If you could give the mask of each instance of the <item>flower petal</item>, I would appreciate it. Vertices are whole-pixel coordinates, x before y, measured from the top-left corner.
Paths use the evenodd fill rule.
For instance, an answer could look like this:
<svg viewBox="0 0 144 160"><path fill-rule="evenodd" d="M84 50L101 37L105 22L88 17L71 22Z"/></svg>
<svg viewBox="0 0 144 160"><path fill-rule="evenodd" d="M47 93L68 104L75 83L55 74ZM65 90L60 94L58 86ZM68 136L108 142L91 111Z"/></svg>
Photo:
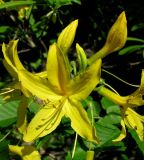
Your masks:
<svg viewBox="0 0 144 160"><path fill-rule="evenodd" d="M124 120L121 120L121 124L122 128L120 135L115 139L114 138L113 142L118 142L122 140L126 137L126 130Z"/></svg>
<svg viewBox="0 0 144 160"><path fill-rule="evenodd" d="M71 120L71 126L81 137L85 138L90 141L97 143L98 143L98 138L96 136L95 128L93 127L92 126L90 122L86 112L83 108L80 102L73 100L69 99L69 101L68 99L64 105L64 108L66 112L66 116L70 118Z"/></svg>
<svg viewBox="0 0 144 160"><path fill-rule="evenodd" d="M43 79L38 76L32 74L26 71L21 71L23 70L19 71L18 72L19 78L21 82L22 86L23 86L30 92L35 96L41 99L41 100L45 100L47 99L51 101L52 99L52 101L60 99L61 97L57 92L56 94L53 88L49 88L51 87L47 82L47 81Z"/></svg>
<svg viewBox="0 0 144 160"><path fill-rule="evenodd" d="M81 46L77 43L76 46L77 55L79 64L79 68L80 72L85 70L87 66L88 61L87 60L87 56L85 52Z"/></svg>
<svg viewBox="0 0 144 160"><path fill-rule="evenodd" d="M126 96L129 98L128 101L128 103L132 106L130 107L135 107L144 105L144 101L143 97L144 93L144 70L142 70L141 77L141 81L140 86L136 91L131 94L132 95Z"/></svg>
<svg viewBox="0 0 144 160"><path fill-rule="evenodd" d="M21 156L22 160L33 160L31 159L37 160L41 160L41 157L39 153L34 147L30 146L21 146L9 145L9 149L12 153L19 154L17 155Z"/></svg>
<svg viewBox="0 0 144 160"><path fill-rule="evenodd" d="M13 52L15 47L13 47L17 44L16 43L15 41L10 41L8 45L7 45L4 43L3 42L2 49L2 50L4 57L3 63L5 67L10 74L12 76L17 79L18 78L17 75L16 71L17 72L14 62L13 57Z"/></svg>
<svg viewBox="0 0 144 160"><path fill-rule="evenodd" d="M64 102L59 102L58 100L58 104L49 104L43 107L34 117L30 123L27 129L26 135L25 133L23 139L25 140L23 141L29 142L34 140L40 137L42 137L50 133L54 130L55 130L57 126L58 126L60 122L62 117L63 117L65 112L64 112L62 107Z"/></svg>
<svg viewBox="0 0 144 160"><path fill-rule="evenodd" d="M57 88L58 91L61 92L65 91L65 86L68 82L70 78L70 74L67 67L66 68L66 64L64 60L64 57L59 49L56 44L54 44L50 46L48 54L46 69L47 67L47 75L49 83L55 88Z"/></svg>
<svg viewBox="0 0 144 160"><path fill-rule="evenodd" d="M87 70L86 70L82 73L78 75L72 79L70 85L67 87L70 87L66 90L68 90L70 95L71 95L71 98L74 98L80 100L84 99L89 95L99 82L100 78L101 66L101 59L99 59L89 66Z"/></svg>
<svg viewBox="0 0 144 160"><path fill-rule="evenodd" d="M60 34L57 41L58 46L64 55L65 54L66 54L68 50L73 42L75 35L78 24L78 20L74 20L76 21L71 22Z"/></svg>
<svg viewBox="0 0 144 160"><path fill-rule="evenodd" d="M23 134L24 133L26 132L27 120L27 111L26 113L28 104L28 99L26 97L22 96L21 99L21 101L17 111L17 125L19 132Z"/></svg>
<svg viewBox="0 0 144 160"><path fill-rule="evenodd" d="M138 135L141 141L142 139L142 142L144 138L143 135L144 137L143 133L144 129L143 124L141 120L141 116L133 110L131 108L127 108L126 112L125 113L124 121L126 125L130 128L134 129Z"/></svg>

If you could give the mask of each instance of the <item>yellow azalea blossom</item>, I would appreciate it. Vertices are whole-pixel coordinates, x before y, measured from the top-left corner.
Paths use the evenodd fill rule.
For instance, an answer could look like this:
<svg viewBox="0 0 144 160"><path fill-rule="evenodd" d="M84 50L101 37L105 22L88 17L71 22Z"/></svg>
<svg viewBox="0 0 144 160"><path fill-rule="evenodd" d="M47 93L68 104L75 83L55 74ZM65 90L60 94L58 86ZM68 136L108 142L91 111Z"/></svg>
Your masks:
<svg viewBox="0 0 144 160"><path fill-rule="evenodd" d="M35 96L42 100L46 103L34 117L30 123L24 136L24 141L28 141L27 142L35 140L37 138L42 137L52 132L60 123L61 119L64 115L71 119L71 125L74 130L82 137L86 138L89 140L97 143L98 139L95 134L95 129L92 127L86 112L83 108L80 101L86 98L91 92L99 82L100 76L101 61L100 59L87 68L84 72L80 74L75 77L71 78L71 74L67 68L65 63L64 58L62 53L56 44L53 44L50 48L48 54L46 70L47 68L47 79L42 79L39 77L31 74L27 71L19 70L18 74L22 84L26 88ZM19 61L18 59L15 61Z"/></svg>
<svg viewBox="0 0 144 160"><path fill-rule="evenodd" d="M9 145L9 148L10 152L14 153L18 155L23 159L21 160L41 160L41 157L39 153L34 147L30 146L23 146Z"/></svg>
<svg viewBox="0 0 144 160"><path fill-rule="evenodd" d="M7 59L8 63L7 67L11 66L13 68L12 72L14 71L15 76L17 77L21 85L33 95L45 102L45 106L41 108L39 112L34 116L27 129L27 131L24 135L24 141L32 141L38 138L46 135L54 130L60 123L61 119L64 115L71 119L71 125L74 130L81 136L89 140L97 143L98 139L96 136L95 130L92 126L90 122L86 112L83 108L80 102L87 97L99 82L100 77L101 61L100 59L96 61L91 65L82 73L72 78L69 67L69 62L66 54L68 50L71 45L74 38L77 26L78 20L75 20L66 27L59 36L57 44L53 44L49 49L47 63L46 67L47 73L47 78L42 78L38 75L28 72L22 65L18 57L18 54L16 50L15 40L10 48L8 50L12 49L14 54L9 62L6 54L5 59ZM5 52L5 46L3 46L4 50ZM43 76L45 77L45 72Z"/></svg>
<svg viewBox="0 0 144 160"><path fill-rule="evenodd" d="M134 129L138 135L141 140L144 140L144 116L142 116L137 113L132 109L135 107L136 107L144 105L144 101L143 97L144 93L144 70L142 70L141 83L139 87L136 91L131 94L127 96L122 96L118 95L110 90L106 88L103 86L99 87L97 90L98 93L108 98L116 104L120 106L121 106L122 118L121 122L122 128L122 132L118 138L113 141L118 141L123 139L126 135L126 132L125 125L130 128Z"/></svg>
<svg viewBox="0 0 144 160"><path fill-rule="evenodd" d="M106 41L104 45L97 53L90 57L89 61L89 65L90 64L94 61L99 58L103 58L109 54L118 50L122 48L126 42L127 38L127 22L124 10L119 16L115 22L110 29L108 34L107 37Z"/></svg>
<svg viewBox="0 0 144 160"><path fill-rule="evenodd" d="M100 58L96 61L81 73L74 77L71 74L69 65L69 61L66 53L71 45L74 38L77 26L78 20L76 20L71 23L63 30L58 39L57 44L53 44L49 49L47 62L46 69L42 74L33 74L27 71L23 66L18 58L18 54L16 50L17 46L17 41L10 42L11 47L7 48L13 53L12 58L7 54L5 45L3 43L3 49L4 55L6 62L6 66L12 75L13 75L17 78L21 85L25 90L29 92L37 98L43 101L46 105L40 109L40 110L34 117L28 126L27 131L24 135L24 140L28 142L44 136L50 133L58 126L60 122L62 117L65 116L71 119L71 125L74 130L81 136L89 140L97 143L98 139L95 132L95 128L91 124L88 117L86 112L83 108L81 102L84 99L88 96L99 82L100 76L101 62Z"/></svg>

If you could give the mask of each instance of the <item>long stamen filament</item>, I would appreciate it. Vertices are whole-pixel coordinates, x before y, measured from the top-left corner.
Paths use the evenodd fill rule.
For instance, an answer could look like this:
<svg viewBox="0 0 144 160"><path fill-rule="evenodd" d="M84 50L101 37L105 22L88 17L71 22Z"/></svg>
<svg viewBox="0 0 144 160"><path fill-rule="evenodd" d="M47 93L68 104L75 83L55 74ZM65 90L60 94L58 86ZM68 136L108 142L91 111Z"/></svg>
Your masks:
<svg viewBox="0 0 144 160"><path fill-rule="evenodd" d="M72 153L72 160L73 160L75 153L77 141L78 134L76 132L75 138L74 145Z"/></svg>
<svg viewBox="0 0 144 160"><path fill-rule="evenodd" d="M131 84L122 79L108 71L104 69L102 69L102 71L114 77L124 83L133 87L138 87L136 88L141 87L139 85Z"/></svg>
<svg viewBox="0 0 144 160"><path fill-rule="evenodd" d="M3 95L14 91L16 89L13 89L0 93L0 95Z"/></svg>

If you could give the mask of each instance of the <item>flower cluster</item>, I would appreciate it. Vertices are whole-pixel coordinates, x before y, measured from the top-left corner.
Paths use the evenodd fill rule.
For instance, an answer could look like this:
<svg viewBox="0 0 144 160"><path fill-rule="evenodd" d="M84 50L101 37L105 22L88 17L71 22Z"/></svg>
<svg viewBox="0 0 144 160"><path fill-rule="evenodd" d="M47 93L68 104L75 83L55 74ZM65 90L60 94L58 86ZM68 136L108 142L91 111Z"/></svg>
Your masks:
<svg viewBox="0 0 144 160"><path fill-rule="evenodd" d="M141 83L139 88L133 93L125 97L121 96L102 85L98 87L96 85L100 84L101 74L101 70L102 58L122 48L127 40L127 24L125 12L122 12L112 26L109 32L104 46L96 53L89 58L87 58L85 51L77 42L76 49L78 64L78 69L71 65L70 59L68 57L69 50L74 40L78 24L78 20L75 20L68 25L60 34L56 42L52 44L49 48L45 70L39 73L31 73L24 67L19 58L17 50L18 40L12 40L7 44L3 43L2 47L3 55L4 55L3 64L14 79L14 82L10 85L11 91L22 92L21 101L18 112L18 119L17 126L19 130L23 135L23 140L26 142L31 142L50 133L55 130L60 123L62 118L65 116L71 120L71 126L76 133L87 140L97 144L99 143L99 138L97 135L96 129L92 124L81 102L87 98L95 88L97 93L108 98L116 104L120 106L122 119L121 120L122 130L120 135L114 141L121 141L126 135L126 126L135 130L141 140L143 140L143 130L144 117L134 111L135 107L143 105L144 103L143 97L144 93L144 71L142 71ZM9 147L10 151L20 155L24 159L31 159L33 158L40 159L40 157L36 150L31 146L14 146L10 145ZM44 103L32 119L28 125L26 111L28 103L27 98L34 97Z"/></svg>

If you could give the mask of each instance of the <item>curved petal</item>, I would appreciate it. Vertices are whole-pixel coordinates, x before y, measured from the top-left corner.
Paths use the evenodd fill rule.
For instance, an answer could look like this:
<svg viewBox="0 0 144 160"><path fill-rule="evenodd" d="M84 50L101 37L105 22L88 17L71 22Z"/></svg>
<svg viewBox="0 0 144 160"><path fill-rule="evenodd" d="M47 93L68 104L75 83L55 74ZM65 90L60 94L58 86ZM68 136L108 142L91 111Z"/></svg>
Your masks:
<svg viewBox="0 0 144 160"><path fill-rule="evenodd" d="M2 50L4 57L3 63L5 67L10 74L12 76L17 79L18 78L17 73L16 67L15 67L12 54L13 42L12 41L7 45L4 43L3 42L2 49Z"/></svg>
<svg viewBox="0 0 144 160"><path fill-rule="evenodd" d="M58 100L57 104L49 104L43 107L34 117L30 123L27 129L26 135L25 133L23 139L25 140L23 141L29 142L34 140L40 137L42 137L50 133L54 130L55 130L57 126L58 126L60 122L62 117L64 116L65 112L64 113L62 106L63 108L63 102L59 102Z"/></svg>
<svg viewBox="0 0 144 160"><path fill-rule="evenodd" d="M17 51L17 48L18 40L13 40L11 41L10 41L8 45L3 44L3 51L4 57L7 63L14 69L16 69L14 68L21 70L19 69L25 70L25 69L20 60L19 59Z"/></svg>
<svg viewBox="0 0 144 160"><path fill-rule="evenodd" d="M124 120L121 120L121 124L122 128L120 135L115 139L114 138L113 142L118 142L122 140L126 137L126 130Z"/></svg>
<svg viewBox="0 0 144 160"><path fill-rule="evenodd" d="M46 69L47 67L47 75L49 83L53 85L51 86L55 86L53 87L58 89L56 90L60 90L58 91L61 92L65 91L65 86L68 82L70 78L70 74L67 67L66 68L66 64L64 60L64 57L61 52L58 48L56 44L54 44L50 46L48 54Z"/></svg>
<svg viewBox="0 0 144 160"><path fill-rule="evenodd" d="M68 99L64 105L64 108L66 112L66 116L70 118L71 120L71 126L81 137L85 138L90 141L97 143L98 143L98 138L96 136L95 128L93 127L92 126L90 122L86 112L83 108L80 102L69 99L69 101Z"/></svg>
<svg viewBox="0 0 144 160"><path fill-rule="evenodd" d="M47 100L47 99L51 101L57 100L61 98L61 94L60 96L59 93L55 93L55 92L54 88L49 88L51 87L47 82L47 81L39 77L28 72L24 71L20 70L22 71L18 71L19 79L22 85L23 86L30 92L35 96L41 99L42 100Z"/></svg>
<svg viewBox="0 0 144 160"><path fill-rule="evenodd" d="M143 133L144 129L143 124L141 120L141 116L138 115L140 114L138 114L133 110L130 108L128 108L125 113L125 116L124 121L126 125L130 128L134 129L138 135L141 141L142 139L142 142L144 138Z"/></svg>
<svg viewBox="0 0 144 160"><path fill-rule="evenodd" d="M87 70L86 70L81 74L78 75L72 79L69 86L68 86L69 88L67 89L69 92L70 97L73 98L77 99L79 100L84 99L89 95L99 82L100 78L101 68L101 59L99 59L89 66Z"/></svg>

